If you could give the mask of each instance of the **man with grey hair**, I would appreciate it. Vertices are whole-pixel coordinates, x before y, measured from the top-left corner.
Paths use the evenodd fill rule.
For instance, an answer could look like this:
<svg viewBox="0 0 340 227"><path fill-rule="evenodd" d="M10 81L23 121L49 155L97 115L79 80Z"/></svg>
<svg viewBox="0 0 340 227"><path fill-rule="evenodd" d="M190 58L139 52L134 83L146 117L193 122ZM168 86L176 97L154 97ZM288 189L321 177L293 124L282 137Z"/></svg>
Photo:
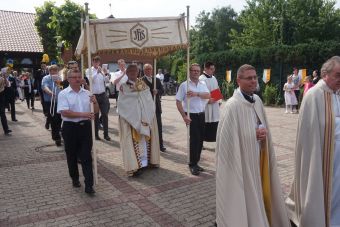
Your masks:
<svg viewBox="0 0 340 227"><path fill-rule="evenodd" d="M299 227L330 227L340 226L340 121L340 99L339 95L340 83L340 56L334 56L326 61L321 68L321 75L322 79L312 88L308 92L302 101L297 132L297 138L295 150L295 175L290 194L286 201L289 209L289 215L292 221Z"/></svg>
<svg viewBox="0 0 340 227"><path fill-rule="evenodd" d="M245 64L238 69L237 76L237 82L239 87L221 110L222 114L218 127L216 142L216 220L217 226L236 226L240 227L255 226L267 227L271 226L280 227L288 227L290 226L283 198L277 170L274 150L267 119L261 99L255 94L258 78L254 67L250 65Z"/></svg>
<svg viewBox="0 0 340 227"><path fill-rule="evenodd" d="M159 138L160 150L165 153L166 149L163 144L162 127L162 123L161 116L162 112L161 103L161 96L164 92L163 87L159 78L156 78L156 85L154 85L154 78L152 74L153 74L153 68L151 64L144 64L143 68L144 74L143 80L145 84L149 87L152 97L155 99L156 111L156 115L158 128Z"/></svg>

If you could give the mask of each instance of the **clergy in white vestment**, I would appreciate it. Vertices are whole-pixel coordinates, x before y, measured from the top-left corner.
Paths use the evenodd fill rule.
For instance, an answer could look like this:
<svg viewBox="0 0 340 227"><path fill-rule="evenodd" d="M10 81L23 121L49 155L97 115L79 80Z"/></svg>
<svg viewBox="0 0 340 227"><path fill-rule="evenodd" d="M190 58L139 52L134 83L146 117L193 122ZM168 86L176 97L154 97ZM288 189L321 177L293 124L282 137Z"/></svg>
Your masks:
<svg viewBox="0 0 340 227"><path fill-rule="evenodd" d="M340 56L334 56L325 62L321 69L321 73L322 79L312 88L311 88L303 99L300 111L297 133L297 138L295 152L295 170L294 181L289 196L286 201L289 211L288 213L292 221L299 227L340 227L340 98L339 94L340 84Z"/></svg>
<svg viewBox="0 0 340 227"><path fill-rule="evenodd" d="M215 142L216 140L216 135L219 119L219 100L216 100L212 97L211 96L205 108L205 130L204 141L211 142ZM215 71L215 67L213 63L208 61L204 65L204 69L203 73L199 78L200 80L205 82L207 86L210 93L215 90L219 88L218 83L215 76L213 75Z"/></svg>
<svg viewBox="0 0 340 227"><path fill-rule="evenodd" d="M235 90L233 96L229 99L221 110L221 117L218 128L216 143L216 222L218 227L289 227L290 225L285 206L279 179L273 145L264 108L261 99L254 93L257 85L257 75L254 67L250 65L242 65L237 72L237 81L239 88Z"/></svg>
<svg viewBox="0 0 340 227"><path fill-rule="evenodd" d="M149 166L154 167L158 167L160 162L160 149L157 122L155 112L155 105L148 86L144 83L142 79L137 79L138 71L137 65L132 64L127 67L126 72L128 79L128 81L122 84L120 90L121 91L118 98L117 109L119 116L120 146L123 157L124 168L129 176L138 175L140 172L141 168Z"/></svg>

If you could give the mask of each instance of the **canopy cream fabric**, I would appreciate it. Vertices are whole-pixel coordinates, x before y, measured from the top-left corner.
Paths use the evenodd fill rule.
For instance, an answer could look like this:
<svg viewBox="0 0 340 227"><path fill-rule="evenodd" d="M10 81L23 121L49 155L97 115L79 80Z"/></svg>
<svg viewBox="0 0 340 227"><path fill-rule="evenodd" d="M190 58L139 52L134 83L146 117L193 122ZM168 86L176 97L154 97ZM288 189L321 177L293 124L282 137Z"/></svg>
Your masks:
<svg viewBox="0 0 340 227"><path fill-rule="evenodd" d="M106 53L114 53L158 57L180 49L186 48L187 44L187 35L185 27L184 16L177 17L140 18L122 19L106 19L90 20L90 42L91 54ZM83 30L79 39L75 55L79 56L81 53L85 54L87 50L87 43L85 30Z"/></svg>

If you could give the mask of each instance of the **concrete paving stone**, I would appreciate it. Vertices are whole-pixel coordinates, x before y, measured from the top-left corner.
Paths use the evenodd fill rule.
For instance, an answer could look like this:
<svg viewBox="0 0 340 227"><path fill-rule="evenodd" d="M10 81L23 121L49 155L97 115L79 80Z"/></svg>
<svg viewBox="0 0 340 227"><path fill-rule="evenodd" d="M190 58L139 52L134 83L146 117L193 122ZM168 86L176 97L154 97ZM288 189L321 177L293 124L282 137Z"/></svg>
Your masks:
<svg viewBox="0 0 340 227"><path fill-rule="evenodd" d="M215 215L215 143L204 143L200 165L206 169L205 173L196 178L191 175L187 165L186 128L176 108L174 96L164 96L162 100L163 137L167 152L161 154L161 164L159 169L148 169L138 178L127 177L123 167L121 151L119 147L118 118L115 109L111 109L109 116L109 134L113 141L102 141L96 142L94 147L97 152L99 177L99 183L95 189L98 193L92 198L83 193L84 187L83 176L80 180L83 186L79 189L73 188L69 177L64 153L61 148L55 147L50 134L44 127L45 120L38 102L34 112L28 111L24 104L18 102L17 109L19 122L9 122L10 127L13 131L13 136L0 135L0 182L7 182L0 185L0 223L7 223L6 226L16 226L20 224L27 226L172 226L213 226ZM285 196L289 191L294 169L293 162L297 121L298 115L284 114L284 109L265 107L274 144L282 188ZM111 105L115 105L115 100L110 100Z"/></svg>

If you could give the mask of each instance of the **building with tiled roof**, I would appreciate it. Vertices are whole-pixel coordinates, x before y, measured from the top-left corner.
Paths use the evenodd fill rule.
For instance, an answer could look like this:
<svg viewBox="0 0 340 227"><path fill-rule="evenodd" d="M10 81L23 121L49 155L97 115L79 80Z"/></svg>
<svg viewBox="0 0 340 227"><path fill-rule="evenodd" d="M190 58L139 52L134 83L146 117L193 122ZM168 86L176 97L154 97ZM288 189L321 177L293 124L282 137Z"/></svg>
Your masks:
<svg viewBox="0 0 340 227"><path fill-rule="evenodd" d="M29 13L9 11L0 10L0 65L1 67L5 65L8 59L12 59L14 62L14 68L20 69L23 68L29 68L34 70L40 67L40 63L41 57L43 53L43 47L38 33L34 24L35 18L35 14Z"/></svg>

